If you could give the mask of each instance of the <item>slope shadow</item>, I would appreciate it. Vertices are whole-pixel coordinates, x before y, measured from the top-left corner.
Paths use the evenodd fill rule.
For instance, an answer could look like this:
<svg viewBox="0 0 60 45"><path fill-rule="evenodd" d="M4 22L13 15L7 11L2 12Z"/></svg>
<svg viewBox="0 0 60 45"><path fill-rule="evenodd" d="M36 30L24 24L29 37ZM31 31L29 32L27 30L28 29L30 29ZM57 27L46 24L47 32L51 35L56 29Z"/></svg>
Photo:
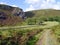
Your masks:
<svg viewBox="0 0 60 45"><path fill-rule="evenodd" d="M25 12L25 17L30 18L34 16L35 14L31 11L27 12Z"/></svg>

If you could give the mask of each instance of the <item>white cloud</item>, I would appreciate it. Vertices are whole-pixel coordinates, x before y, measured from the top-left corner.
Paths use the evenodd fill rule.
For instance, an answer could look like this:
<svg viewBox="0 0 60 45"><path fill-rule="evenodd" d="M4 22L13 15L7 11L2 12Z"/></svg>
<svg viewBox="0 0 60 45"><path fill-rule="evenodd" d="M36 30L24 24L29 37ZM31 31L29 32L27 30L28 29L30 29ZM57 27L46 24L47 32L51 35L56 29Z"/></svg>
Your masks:
<svg viewBox="0 0 60 45"><path fill-rule="evenodd" d="M58 3L54 5L53 8L54 9L60 10L60 2L58 5Z"/></svg>
<svg viewBox="0 0 60 45"><path fill-rule="evenodd" d="M31 4L30 7L29 7L24 11L28 11L33 10L35 9Z"/></svg>
<svg viewBox="0 0 60 45"><path fill-rule="evenodd" d="M25 2L31 4L38 3L40 1L38 0L25 0Z"/></svg>
<svg viewBox="0 0 60 45"><path fill-rule="evenodd" d="M57 1L55 0L45 0L48 2L55 3Z"/></svg>
<svg viewBox="0 0 60 45"><path fill-rule="evenodd" d="M17 7L19 6L13 5L10 6Z"/></svg>
<svg viewBox="0 0 60 45"><path fill-rule="evenodd" d="M6 4L8 3L2 2L0 2L0 4Z"/></svg>
<svg viewBox="0 0 60 45"><path fill-rule="evenodd" d="M28 9L28 12L29 10L34 10L34 9L48 9L51 8L51 9L60 9L60 2L57 2L57 0L25 0L25 2L29 5L30 5L29 7L28 6L26 10ZM32 7L31 7L32 4ZM32 8L32 7L34 7Z"/></svg>
<svg viewBox="0 0 60 45"><path fill-rule="evenodd" d="M0 2L0 4L2 4L9 5L15 7L19 7L15 5L11 5L9 4L4 2Z"/></svg>

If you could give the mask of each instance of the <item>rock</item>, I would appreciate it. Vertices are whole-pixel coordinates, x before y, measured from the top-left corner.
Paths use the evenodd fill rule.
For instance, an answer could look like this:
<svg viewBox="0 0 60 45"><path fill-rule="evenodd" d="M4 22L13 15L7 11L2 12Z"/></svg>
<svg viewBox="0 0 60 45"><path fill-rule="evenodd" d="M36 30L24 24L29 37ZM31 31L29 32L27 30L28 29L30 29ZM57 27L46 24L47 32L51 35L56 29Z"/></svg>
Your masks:
<svg viewBox="0 0 60 45"><path fill-rule="evenodd" d="M23 10L24 9L22 9L18 7L13 7L8 5L0 4L0 26L9 25L15 25L22 22L24 20L25 14Z"/></svg>

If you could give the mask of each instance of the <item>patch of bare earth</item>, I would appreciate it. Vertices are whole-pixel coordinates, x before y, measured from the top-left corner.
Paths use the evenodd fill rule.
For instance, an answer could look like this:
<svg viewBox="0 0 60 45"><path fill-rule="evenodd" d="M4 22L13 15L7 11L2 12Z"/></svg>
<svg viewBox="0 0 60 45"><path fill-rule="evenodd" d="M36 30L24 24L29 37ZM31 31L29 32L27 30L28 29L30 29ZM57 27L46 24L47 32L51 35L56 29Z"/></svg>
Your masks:
<svg viewBox="0 0 60 45"><path fill-rule="evenodd" d="M46 29L39 40L37 41L36 45L57 45L57 41L54 35L50 29Z"/></svg>

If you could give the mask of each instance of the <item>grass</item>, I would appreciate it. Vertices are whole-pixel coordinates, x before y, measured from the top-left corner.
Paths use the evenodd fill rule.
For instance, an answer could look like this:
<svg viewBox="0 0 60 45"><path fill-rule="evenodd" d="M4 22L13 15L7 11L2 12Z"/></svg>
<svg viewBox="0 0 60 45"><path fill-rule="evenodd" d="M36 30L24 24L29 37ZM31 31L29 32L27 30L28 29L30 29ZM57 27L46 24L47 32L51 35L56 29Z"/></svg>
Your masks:
<svg viewBox="0 0 60 45"><path fill-rule="evenodd" d="M57 26L53 27L53 31L55 34L57 38L57 40L59 44L60 45L60 24Z"/></svg>
<svg viewBox="0 0 60 45"><path fill-rule="evenodd" d="M1 38L0 43L2 42L2 43L5 43L6 42L6 44L11 44L12 45L12 43L11 42L14 42L14 44L20 45L19 44L24 45L24 44L27 44L27 45L34 45L38 39L39 39L42 33L42 32L45 28L50 28L53 27L53 26L58 25L58 22L55 22L55 21L54 22L44 22L44 24L46 24L46 25L41 25L41 26L40 25L29 26L29 27L21 28L19 27L19 28L8 28L8 29L0 29L0 35L1 37L0 38ZM53 25L50 27L51 24L52 23ZM17 41L16 43L15 41ZM13 40L13 39L15 39ZM14 41L14 40L16 40ZM4 41L6 41L4 42ZM48 27L49 26L49 27ZM22 42L23 41L23 42ZM24 43L23 43L24 42Z"/></svg>
<svg viewBox="0 0 60 45"><path fill-rule="evenodd" d="M26 16L29 17L36 17L41 18L39 17L44 18L42 17L46 18L44 17L48 18L49 17L60 16L60 10L48 9L43 10L45 9L41 10L37 10L31 11L26 12Z"/></svg>
<svg viewBox="0 0 60 45"><path fill-rule="evenodd" d="M2 29L0 29L0 43L1 45L19 45L20 44L20 45L25 45L27 41L27 45L35 45L35 42L37 41L43 32L42 31L47 28L52 28L53 27L53 30L56 36L59 43L60 43L60 26L58 22L54 21L51 22L51 20L57 20L60 21L60 10L54 10L54 9L35 10L35 11L28 11L28 12L25 12L25 15L27 18L26 18L27 19L27 22L23 22L23 19L19 17L16 17L12 15L10 12L11 12L11 10L4 10L4 9L0 9L0 13L2 11L2 12L5 12L7 15L6 15L7 17L11 17L11 19L10 18L8 19L9 21L5 21L7 23L7 25L4 23L2 21L1 26L3 26L3 23L5 27L0 27L0 28L2 28ZM33 25L33 26L31 25L31 26L25 26L25 25L27 25L28 21L29 21L28 18L31 18L30 21L32 24L35 24L37 22L38 25ZM50 21L47 21L47 22L43 22L43 25L39 25L38 23L41 21L46 21L46 20L50 20ZM24 27L23 26L21 27L21 25L24 25ZM17 27L18 26L20 25L20 27ZM6 28L6 26L9 26ZM53 26L56 26L56 27L53 27ZM3 29L3 28L6 28L6 29ZM16 27L14 27L16 25ZM29 37L31 37L30 39ZM16 23L16 24L13 24ZM34 22L34 21L36 21ZM9 19L10 19L10 20ZM58 25L58 26L57 25Z"/></svg>
<svg viewBox="0 0 60 45"><path fill-rule="evenodd" d="M41 34L44 32L42 31L40 32L34 36L30 39L29 40L27 43L27 45L35 45L37 41L38 41L41 36Z"/></svg>
<svg viewBox="0 0 60 45"><path fill-rule="evenodd" d="M0 38L2 38L2 39L0 39L1 42L0 42L0 45L1 43L5 43L6 42L6 44L5 45L7 45L9 42L12 45L11 41L10 40L12 40L14 42L14 44L17 44L18 43L18 45L19 45L19 43L22 43L22 42L19 42L23 40L25 40L25 41L23 41L24 42L27 41L27 37L29 39L30 36L29 35L31 35L33 36L38 33L37 32L40 32L41 29L40 28L39 29L33 28L32 29L29 28L29 29L24 29L22 28L22 29L6 29L6 30L3 29L3 30L0 30L0 35L1 37ZM18 42L15 42L13 40L12 38L14 38L15 41L18 41ZM23 38L19 41L19 39L18 38ZM28 35L28 34L30 34ZM43 30L42 31L43 31ZM17 39L16 39L17 38ZM5 40L6 40L6 41ZM5 41L5 42L4 41ZM24 44L25 44L25 43Z"/></svg>

